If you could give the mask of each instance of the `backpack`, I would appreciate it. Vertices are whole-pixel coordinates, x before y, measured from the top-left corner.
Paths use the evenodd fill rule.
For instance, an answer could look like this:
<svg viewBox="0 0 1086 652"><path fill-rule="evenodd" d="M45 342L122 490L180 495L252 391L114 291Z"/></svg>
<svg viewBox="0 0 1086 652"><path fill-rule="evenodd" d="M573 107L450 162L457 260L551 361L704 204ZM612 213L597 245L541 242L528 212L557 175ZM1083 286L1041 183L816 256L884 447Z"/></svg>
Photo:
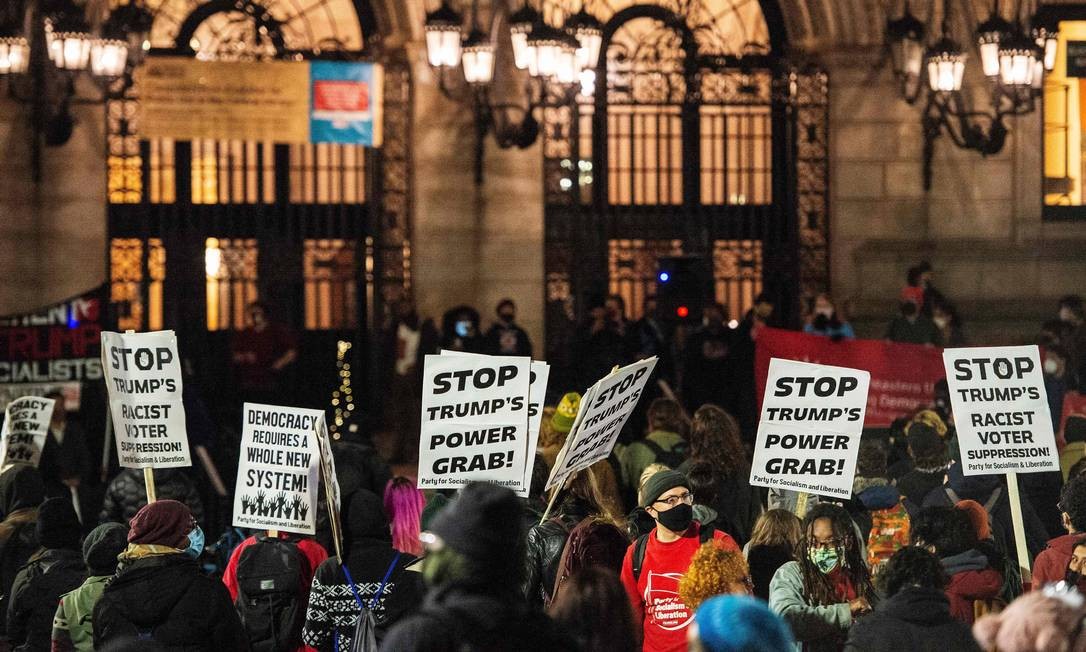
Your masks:
<svg viewBox="0 0 1086 652"><path fill-rule="evenodd" d="M910 531L910 521L908 511L901 499L895 506L888 508L871 511L871 526L867 541L867 561L873 575L878 572L894 553L901 548L909 545Z"/></svg>
<svg viewBox="0 0 1086 652"><path fill-rule="evenodd" d="M645 557L648 539L652 532L640 536L636 541L632 558L632 573L635 584L639 580ZM699 544L703 544L713 539L716 529L711 526L704 525L699 528Z"/></svg>
<svg viewBox="0 0 1086 652"><path fill-rule="evenodd" d="M1003 489L1001 485L995 489L983 506L989 518L989 526L996 549L1004 558L1003 569L999 569L1003 576L1004 582L1000 597L1005 603L1010 603L1024 592L1024 585L1021 570L1016 559L1010 553L1010 548L1003 534L1004 530L1000 521L993 512L1002 494ZM953 505L957 505L962 500L954 490L949 487L944 487L944 491Z"/></svg>
<svg viewBox="0 0 1086 652"><path fill-rule="evenodd" d="M583 519L569 532L560 557L553 588L548 595L544 596L545 606L555 599L563 582L577 572L588 567L597 566L616 571L620 570L625 552L630 542L620 529L610 522L590 515Z"/></svg>
<svg viewBox="0 0 1086 652"><path fill-rule="evenodd" d="M646 438L639 441L653 452L656 463L664 464L670 468L676 469L684 462L688 459L689 444L685 440L681 440L674 445L670 450L666 451L658 444L650 439ZM639 478L633 478L631 482L636 483Z"/></svg>
<svg viewBox="0 0 1086 652"><path fill-rule="evenodd" d="M308 561L295 542L259 535L256 542L242 551L237 566L238 595L235 604L253 652L290 652L300 645L308 588L304 580L310 573Z"/></svg>
<svg viewBox="0 0 1086 652"><path fill-rule="evenodd" d="M401 555L400 551L396 552L377 591L368 606L363 603L346 564L341 565L349 587L360 610L349 649L345 651L338 651L338 635L335 636L337 652L377 652L376 631L376 620L373 614L373 610L378 603L395 568Z"/></svg>

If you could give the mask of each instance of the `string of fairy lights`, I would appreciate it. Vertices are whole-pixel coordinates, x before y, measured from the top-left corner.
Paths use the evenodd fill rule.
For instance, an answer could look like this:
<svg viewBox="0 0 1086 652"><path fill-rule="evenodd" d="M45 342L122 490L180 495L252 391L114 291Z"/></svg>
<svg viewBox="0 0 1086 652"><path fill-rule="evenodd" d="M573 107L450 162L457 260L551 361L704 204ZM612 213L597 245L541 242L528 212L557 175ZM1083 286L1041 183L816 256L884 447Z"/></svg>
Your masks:
<svg viewBox="0 0 1086 652"><path fill-rule="evenodd" d="M337 440L341 439L341 430L350 419L355 408L351 377L351 368L350 359L348 355L352 347L351 342L339 340L337 344L337 360L336 364L340 381L338 388L332 392L331 404L335 412L333 422L329 429L333 439Z"/></svg>

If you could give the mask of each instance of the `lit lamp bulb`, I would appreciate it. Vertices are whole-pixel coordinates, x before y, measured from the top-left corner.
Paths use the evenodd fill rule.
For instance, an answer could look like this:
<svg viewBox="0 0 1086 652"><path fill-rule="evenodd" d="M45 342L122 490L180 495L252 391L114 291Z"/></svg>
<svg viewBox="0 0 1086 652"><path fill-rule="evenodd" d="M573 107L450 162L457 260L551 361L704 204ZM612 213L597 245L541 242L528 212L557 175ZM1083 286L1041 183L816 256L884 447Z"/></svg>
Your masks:
<svg viewBox="0 0 1086 652"><path fill-rule="evenodd" d="M509 22L510 36L513 48L514 62L518 69L528 69L530 54L528 43L528 37L535 23L541 20L539 13L526 1L523 7L510 15Z"/></svg>
<svg viewBox="0 0 1086 652"><path fill-rule="evenodd" d="M944 37L931 48L926 58L929 84L932 91L945 93L956 92L961 89L964 73L966 55L956 43Z"/></svg>

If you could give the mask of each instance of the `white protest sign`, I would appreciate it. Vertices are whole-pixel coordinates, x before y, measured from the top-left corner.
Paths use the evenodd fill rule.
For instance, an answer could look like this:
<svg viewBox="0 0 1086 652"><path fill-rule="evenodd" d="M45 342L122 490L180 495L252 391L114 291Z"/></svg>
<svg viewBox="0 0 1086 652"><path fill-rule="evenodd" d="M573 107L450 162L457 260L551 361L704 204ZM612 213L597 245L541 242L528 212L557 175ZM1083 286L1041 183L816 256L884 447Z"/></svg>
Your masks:
<svg viewBox="0 0 1086 652"><path fill-rule="evenodd" d="M323 418L318 422L315 434L319 447L321 476L323 480L326 506L328 510L336 557L342 563L342 544L341 494L326 423Z"/></svg>
<svg viewBox="0 0 1086 652"><path fill-rule="evenodd" d="M943 353L964 475L980 475L1019 472L1038 472L1059 470L1059 462L1037 346L1012 346L947 349Z"/></svg>
<svg viewBox="0 0 1086 652"><path fill-rule="evenodd" d="M523 496L527 497L530 488L536 452L542 421L544 404L550 369L546 362L531 361L531 377L529 397L529 408L528 435L526 449L526 462L524 474L524 489Z"/></svg>
<svg viewBox="0 0 1086 652"><path fill-rule="evenodd" d="M846 499L851 497L870 381L870 372L850 368L813 364L773 358L770 363L749 483L754 486L785 489Z"/></svg>
<svg viewBox="0 0 1086 652"><path fill-rule="evenodd" d="M324 412L317 410L246 403L243 407L242 439L234 500L232 524L237 527L279 530L315 535L316 512L320 451L316 435L318 422L324 422Z"/></svg>
<svg viewBox="0 0 1086 652"><path fill-rule="evenodd" d="M418 485L420 489L459 488L472 481L487 481L523 493L528 427L528 400L530 384L530 359L526 357L437 355L427 355L424 363Z"/></svg>
<svg viewBox="0 0 1086 652"><path fill-rule="evenodd" d="M554 466L547 484L547 489L564 483L569 476L609 456L625 424L638 402L657 362L657 357L652 357L624 367L598 381L582 398L576 422Z"/></svg>
<svg viewBox="0 0 1086 652"><path fill-rule="evenodd" d="M149 333L102 333L102 354L120 465L129 468L165 468L191 466L182 396L182 375L174 331L158 331Z"/></svg>
<svg viewBox="0 0 1086 652"><path fill-rule="evenodd" d="M6 408L2 430L0 434L0 468L5 468L14 463L25 463L37 467L49 432L50 421L55 405L55 400L41 397L29 396L13 400Z"/></svg>

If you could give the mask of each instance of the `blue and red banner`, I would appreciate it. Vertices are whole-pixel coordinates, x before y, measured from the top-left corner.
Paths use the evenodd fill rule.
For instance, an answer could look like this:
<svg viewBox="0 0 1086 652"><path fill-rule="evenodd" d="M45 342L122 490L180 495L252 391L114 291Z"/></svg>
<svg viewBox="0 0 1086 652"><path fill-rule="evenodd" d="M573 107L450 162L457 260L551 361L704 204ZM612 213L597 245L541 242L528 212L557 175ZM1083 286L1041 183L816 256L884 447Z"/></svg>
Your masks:
<svg viewBox="0 0 1086 652"><path fill-rule="evenodd" d="M381 142L381 105L382 78L380 66L372 63L359 63L312 61L310 65L310 142L319 143L358 144L379 148Z"/></svg>

